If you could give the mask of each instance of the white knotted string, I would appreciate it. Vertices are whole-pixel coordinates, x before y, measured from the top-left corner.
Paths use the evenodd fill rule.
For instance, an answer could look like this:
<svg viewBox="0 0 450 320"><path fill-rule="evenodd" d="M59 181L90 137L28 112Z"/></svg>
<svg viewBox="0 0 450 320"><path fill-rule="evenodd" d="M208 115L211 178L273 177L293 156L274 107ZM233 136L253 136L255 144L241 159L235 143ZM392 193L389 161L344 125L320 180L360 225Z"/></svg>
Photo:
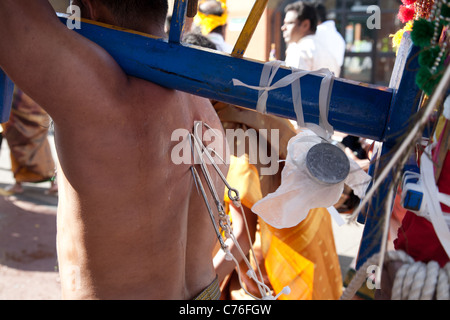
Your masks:
<svg viewBox="0 0 450 320"><path fill-rule="evenodd" d="M307 71L290 67L292 73L284 77L272 84L274 78L278 70L285 62L277 60L275 61L270 61L264 64L260 79L259 86L248 85L237 79L232 80L234 86L242 86L259 91L256 110L261 113L266 113L266 107L269 91L277 89L291 85L292 89L292 97L294 109L297 118L297 122L300 127L308 126L304 121L301 95L300 78L309 74L323 77L320 88L319 95L319 125L327 134L326 140L333 134L333 128L328 121L328 114L332 88L334 81L334 76L332 72L325 68L314 71Z"/></svg>

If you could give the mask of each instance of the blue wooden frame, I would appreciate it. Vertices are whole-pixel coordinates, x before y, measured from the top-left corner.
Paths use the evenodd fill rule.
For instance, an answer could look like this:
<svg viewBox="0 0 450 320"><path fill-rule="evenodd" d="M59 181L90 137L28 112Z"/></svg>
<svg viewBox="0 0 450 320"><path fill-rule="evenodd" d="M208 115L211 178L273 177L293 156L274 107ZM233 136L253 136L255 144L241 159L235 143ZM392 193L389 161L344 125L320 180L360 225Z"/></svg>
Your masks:
<svg viewBox="0 0 450 320"><path fill-rule="evenodd" d="M111 54L127 74L154 82L162 86L179 90L237 105L255 110L259 92L243 87L233 86L232 80L236 78L247 84L258 85L263 66L263 62L235 58L230 55L194 46L187 46L165 40L108 28L95 24L83 23L79 33L98 44ZM336 130L380 141L383 137L389 107L393 98L393 90L389 88L365 84L343 79L336 79L331 97L329 113L329 121ZM318 98L322 76L308 75L301 79L302 99L305 121L319 123ZM290 86L270 91L267 103L267 113L295 120ZM287 68L280 68L273 82L290 74L291 70Z"/></svg>
<svg viewBox="0 0 450 320"><path fill-rule="evenodd" d="M13 98L14 84L4 72L0 68L0 124L8 121L10 115L12 102Z"/></svg>
<svg viewBox="0 0 450 320"><path fill-rule="evenodd" d="M258 85L263 66L262 62L238 58L215 51L154 38L143 35L105 27L97 24L82 22L81 27L77 32L101 46L112 55L127 74L154 82L160 85L255 110L259 91L233 85L232 80L236 78L249 85ZM383 142L391 103L393 98L393 89L341 79L336 79L333 86L329 111L329 123L338 131ZM322 77L314 75L306 75L301 80L302 101L305 121L319 123L318 98ZM296 119L292 101L291 86L270 91L267 103L267 113L291 119ZM274 82L290 74L292 70L281 67L275 77ZM66 18L61 17L62 22L66 24Z"/></svg>
<svg viewBox="0 0 450 320"><path fill-rule="evenodd" d="M255 110L258 97L258 91L233 85L232 80L237 79L247 84L258 86L264 63L250 59L238 58L217 51L180 44L184 22L187 0L177 0L175 3L169 40L159 39L145 35L85 21L81 22L81 28L75 31L96 43L110 53L127 74L154 82L162 86L217 100ZM341 79L336 79L332 90L328 120L335 130L352 135L384 142L382 154L387 154L394 147L397 140L407 129L407 124L417 110L419 102L417 98L420 93L414 81L417 64L417 48L408 43L408 54L397 60L397 73L398 81L394 81L392 88L378 86ZM357 264L359 266L380 249L381 240L380 223L384 209L379 200L385 198L387 187L392 181L390 176L380 189L365 217L365 227ZM305 121L317 123L319 118L318 95L322 77L314 75L306 75L301 80L302 101ZM292 101L292 88L288 87L270 91L267 103L267 113L291 119L296 119ZM6 122L11 104L13 85L0 69L0 108L1 122ZM287 68L280 68L273 82L290 74L291 70ZM66 23L68 18L60 16L61 23Z"/></svg>
<svg viewBox="0 0 450 320"><path fill-rule="evenodd" d="M390 86L394 91L393 99L389 112L384 135L384 141L380 153L380 167L383 168L385 163L389 161L391 155L395 150L396 145L407 132L412 123L413 117L416 113L421 100L422 93L415 82L416 73L419 68L418 55L420 49L412 44L409 33L405 33L402 41L402 45L399 51L391 78ZM386 218L384 204L390 188L395 181L393 180L395 172L391 172L382 183L376 193L372 198L365 215L360 215L358 221L365 224L357 259L356 268L359 269L364 263L369 258L380 251L382 242L383 232L383 226ZM374 164L369 169L370 174L374 175Z"/></svg>

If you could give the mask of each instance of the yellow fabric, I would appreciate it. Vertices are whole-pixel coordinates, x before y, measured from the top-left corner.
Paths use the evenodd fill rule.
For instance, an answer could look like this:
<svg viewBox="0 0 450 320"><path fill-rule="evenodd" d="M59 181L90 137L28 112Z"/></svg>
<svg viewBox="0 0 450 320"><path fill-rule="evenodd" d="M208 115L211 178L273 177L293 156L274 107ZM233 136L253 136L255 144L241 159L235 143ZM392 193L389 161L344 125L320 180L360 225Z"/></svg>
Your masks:
<svg viewBox="0 0 450 320"><path fill-rule="evenodd" d="M439 138L441 135L444 129L445 125L447 121L447 120L444 116L440 116L438 120L438 122L436 126L435 133L436 140L439 140Z"/></svg>
<svg viewBox="0 0 450 320"><path fill-rule="evenodd" d="M260 220L262 247L266 270L271 283L276 293L286 286L291 286L291 294L280 297L286 299L336 300L342 295L342 277L338 258L335 247L330 215L325 208L318 208L310 211L306 219L294 228L276 229Z"/></svg>
<svg viewBox="0 0 450 320"><path fill-rule="evenodd" d="M247 154L240 157L230 156L230 164L227 176L227 180L230 185L237 190L238 190L242 205L248 208L250 208L258 201L262 198L260 183L258 172L255 166L249 163ZM231 201L228 196L228 188L225 191L225 201L228 205Z"/></svg>
<svg viewBox="0 0 450 320"><path fill-rule="evenodd" d="M213 30L218 27L226 24L228 16L227 11L226 0L217 0L222 3L222 8L224 12L221 16L211 15L207 15L201 12L197 12L196 16L194 18L194 24L195 24L201 28L201 31L203 35L207 35Z"/></svg>
<svg viewBox="0 0 450 320"><path fill-rule="evenodd" d="M192 300L219 300L221 294L220 289L218 278L217 276L214 281L206 288L195 298Z"/></svg>
<svg viewBox="0 0 450 320"><path fill-rule="evenodd" d="M268 277L273 288L276 293L279 293L285 286L289 286L292 292L288 295L282 295L278 298L281 300L312 300L314 272L314 264L305 258L286 244L273 235L270 241L271 244L265 257L265 266Z"/></svg>
<svg viewBox="0 0 450 320"><path fill-rule="evenodd" d="M396 48L396 52L398 51L404 32L412 31L412 21L409 21L402 29L398 30L395 34L391 34L390 37L392 37L392 45L395 50Z"/></svg>

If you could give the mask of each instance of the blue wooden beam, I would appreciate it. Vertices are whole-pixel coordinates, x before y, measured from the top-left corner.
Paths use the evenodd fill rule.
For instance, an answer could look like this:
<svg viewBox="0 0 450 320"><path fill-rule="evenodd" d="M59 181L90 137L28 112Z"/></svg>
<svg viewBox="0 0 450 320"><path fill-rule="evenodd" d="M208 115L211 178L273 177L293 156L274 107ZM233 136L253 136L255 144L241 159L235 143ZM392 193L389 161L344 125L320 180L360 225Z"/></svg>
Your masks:
<svg viewBox="0 0 450 320"><path fill-rule="evenodd" d="M258 91L233 85L232 80L236 78L249 85L258 85L263 66L262 62L242 58L238 59L216 51L193 46L187 46L177 43L140 34L107 27L95 23L83 21L80 29L74 30L101 46L110 53L127 74L151 81L165 87L171 88L255 110L258 97ZM393 89L337 78L334 83L329 110L329 122L338 131L379 141L383 140L393 93ZM306 75L301 80L302 101L305 121L317 123L319 118L318 97L322 77L314 75ZM291 86L270 91L267 103L267 113L291 119L296 119L292 101ZM275 78L274 82L290 74L291 70L287 68L280 68ZM67 18L60 16L62 23L66 24Z"/></svg>
<svg viewBox="0 0 450 320"><path fill-rule="evenodd" d="M77 32L101 46L110 53L127 74L153 82L165 87L171 88L255 110L259 91L233 85L232 80L236 78L249 85L258 85L263 66L262 62L241 58L235 58L217 51L193 46L187 46L177 43L103 26L88 22L82 22L81 27ZM393 96L393 89L341 79L336 79L332 91L329 113L329 121L337 131L375 140L382 141ZM322 76L308 75L301 78L301 86L303 109L305 116L305 121L317 123L319 118L318 97ZM296 119L292 101L292 88L288 87L270 91L266 110L270 114L292 119ZM273 82L290 74L291 70L287 68L280 68ZM60 17L64 24L67 18Z"/></svg>
<svg viewBox="0 0 450 320"><path fill-rule="evenodd" d="M169 33L169 42L176 43L180 43L182 38L183 30L185 24L185 20L188 0L179 0L175 1L171 21Z"/></svg>
<svg viewBox="0 0 450 320"><path fill-rule="evenodd" d="M0 69L0 124L8 121L10 114L13 96L14 86L13 82L9 78L3 71L4 70Z"/></svg>

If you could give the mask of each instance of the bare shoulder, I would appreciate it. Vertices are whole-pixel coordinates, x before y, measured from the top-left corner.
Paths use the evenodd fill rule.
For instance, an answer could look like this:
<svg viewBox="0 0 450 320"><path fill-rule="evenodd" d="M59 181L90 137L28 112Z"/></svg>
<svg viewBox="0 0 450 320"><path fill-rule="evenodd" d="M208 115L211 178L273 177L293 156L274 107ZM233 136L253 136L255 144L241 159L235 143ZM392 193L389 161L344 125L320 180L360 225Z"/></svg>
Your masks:
<svg viewBox="0 0 450 320"><path fill-rule="evenodd" d="M192 128L194 121L204 121L215 127L220 126L220 121L211 103L208 99L172 89L166 88L142 79L134 78L130 78L130 82L128 96L128 100L133 107L125 112L132 112L139 115L146 114L151 115L154 122L159 122L165 129L169 129L170 125L173 124L187 128Z"/></svg>

